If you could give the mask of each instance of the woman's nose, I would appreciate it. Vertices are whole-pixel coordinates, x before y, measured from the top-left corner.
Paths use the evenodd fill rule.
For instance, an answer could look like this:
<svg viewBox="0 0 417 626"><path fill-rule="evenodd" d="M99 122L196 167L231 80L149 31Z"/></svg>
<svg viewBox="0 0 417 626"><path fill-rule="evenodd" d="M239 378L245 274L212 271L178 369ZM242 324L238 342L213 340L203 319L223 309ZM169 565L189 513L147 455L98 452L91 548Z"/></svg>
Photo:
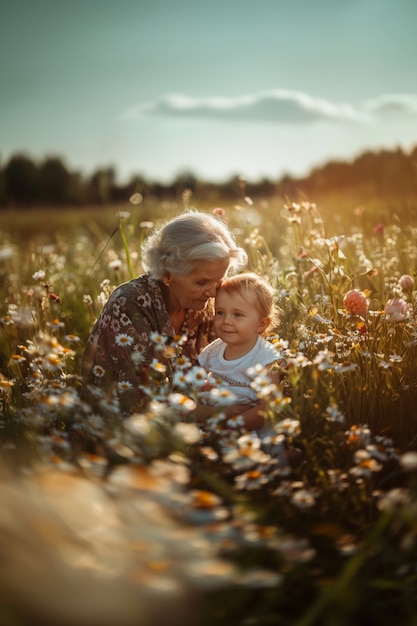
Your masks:
<svg viewBox="0 0 417 626"><path fill-rule="evenodd" d="M209 297L214 297L216 296L218 287L216 283L212 284L214 285L211 285L206 289L205 294Z"/></svg>

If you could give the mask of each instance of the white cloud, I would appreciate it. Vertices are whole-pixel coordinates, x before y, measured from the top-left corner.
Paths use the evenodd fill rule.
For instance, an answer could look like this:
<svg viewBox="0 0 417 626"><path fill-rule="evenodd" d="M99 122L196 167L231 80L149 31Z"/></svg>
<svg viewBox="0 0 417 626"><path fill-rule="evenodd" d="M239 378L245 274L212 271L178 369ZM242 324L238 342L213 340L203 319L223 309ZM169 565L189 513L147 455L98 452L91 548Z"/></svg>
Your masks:
<svg viewBox="0 0 417 626"><path fill-rule="evenodd" d="M211 96L198 98L181 94L172 94L164 96L159 99L134 106L122 113L120 118L126 120L134 120L149 116L159 116L171 118L217 120L231 122L254 122L264 124L285 125L311 125L317 122L328 122L342 124L350 123L374 126L382 121L390 122L403 120L409 116L413 117L417 116L417 94L383 94L375 98L361 102L355 106L347 103L338 104L322 98L313 97L304 92L281 89L275 89L232 97Z"/></svg>
<svg viewBox="0 0 417 626"><path fill-rule="evenodd" d="M158 100L132 107L123 113L121 117L125 119L135 119L140 116L147 115L153 115L188 118L201 118L231 121L249 121L273 123L279 124L284 123L311 123L321 121L346 121L363 122L370 121L369 113L355 108L348 104L336 104L327 100L313 97L303 92L280 89L276 89L233 97L210 97L198 98L177 94L167 95Z"/></svg>
<svg viewBox="0 0 417 626"><path fill-rule="evenodd" d="M403 114L417 114L417 95L413 94L384 94L374 99L364 102L364 108L375 115L392 114L398 113Z"/></svg>

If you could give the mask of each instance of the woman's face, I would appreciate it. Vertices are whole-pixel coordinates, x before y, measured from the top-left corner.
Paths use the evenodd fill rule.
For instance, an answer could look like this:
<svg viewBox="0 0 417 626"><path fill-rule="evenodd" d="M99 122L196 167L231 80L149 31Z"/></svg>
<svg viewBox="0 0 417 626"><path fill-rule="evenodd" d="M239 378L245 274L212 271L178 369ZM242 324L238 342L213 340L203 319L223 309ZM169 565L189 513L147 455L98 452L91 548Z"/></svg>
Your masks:
<svg viewBox="0 0 417 626"><path fill-rule="evenodd" d="M173 311L183 309L203 310L207 304L208 300L215 297L221 280L225 277L229 264L229 259L223 260L201 261L195 262L193 270L189 273L183 276L171 274L166 276L169 282L168 299L167 305L169 311Z"/></svg>

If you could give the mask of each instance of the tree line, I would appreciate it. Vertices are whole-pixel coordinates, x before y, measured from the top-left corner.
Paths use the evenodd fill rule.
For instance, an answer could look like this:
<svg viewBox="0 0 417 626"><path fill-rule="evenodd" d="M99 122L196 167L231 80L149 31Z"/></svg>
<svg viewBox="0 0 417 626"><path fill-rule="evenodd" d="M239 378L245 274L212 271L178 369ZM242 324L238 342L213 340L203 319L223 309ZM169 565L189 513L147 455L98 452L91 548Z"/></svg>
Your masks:
<svg viewBox="0 0 417 626"><path fill-rule="evenodd" d="M277 179L264 178L256 182L243 181L242 177L234 176L222 183L199 180L192 172L182 172L170 183L165 184L148 180L140 174L132 176L126 184L120 184L117 180L116 171L113 167L99 168L90 176L83 176L79 171L70 171L60 157L50 156L38 162L26 154L14 154L4 165L0 165L0 209L27 208L42 206L65 207L103 205L127 201L133 193L138 192L144 196L162 200L177 200L187 188L200 200L210 201L234 199L240 195L249 195L253 197L268 197L278 195L293 198L300 194L313 198L328 193L358 192L363 197L399 196L417 198L417 145L409 153L399 148L393 150L367 151L351 161L333 160L313 169L307 176L300 179L287 174Z"/></svg>

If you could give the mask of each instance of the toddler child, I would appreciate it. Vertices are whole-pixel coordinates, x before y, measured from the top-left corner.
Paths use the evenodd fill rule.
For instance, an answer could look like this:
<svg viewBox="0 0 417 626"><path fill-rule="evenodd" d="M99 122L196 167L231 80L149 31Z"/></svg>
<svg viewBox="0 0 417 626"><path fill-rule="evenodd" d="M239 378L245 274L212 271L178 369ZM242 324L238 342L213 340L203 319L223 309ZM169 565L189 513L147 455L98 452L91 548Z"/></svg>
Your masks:
<svg viewBox="0 0 417 626"><path fill-rule="evenodd" d="M281 378L278 368L272 369L273 364L278 364L282 369L287 364L275 347L263 337L276 321L277 316L274 301L274 291L267 281L255 273L246 272L229 277L222 281L216 295L215 304L214 328L217 338L200 352L198 359L201 366L218 382L229 386L238 403L254 407L249 412L245 411L245 423L251 417L252 428L258 430L262 428L264 421L262 414L263 403L258 401L256 392L250 385L252 378L247 372L248 369L258 364L264 367L272 383L279 385Z"/></svg>

